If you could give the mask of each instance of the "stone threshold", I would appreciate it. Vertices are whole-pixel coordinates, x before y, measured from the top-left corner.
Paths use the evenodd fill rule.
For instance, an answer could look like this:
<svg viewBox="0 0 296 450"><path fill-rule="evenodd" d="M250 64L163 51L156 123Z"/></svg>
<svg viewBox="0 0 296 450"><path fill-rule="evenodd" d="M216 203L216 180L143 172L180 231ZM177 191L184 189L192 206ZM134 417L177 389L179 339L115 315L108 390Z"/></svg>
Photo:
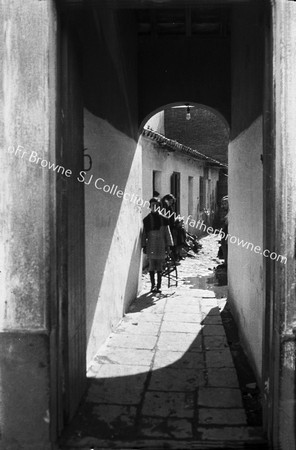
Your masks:
<svg viewBox="0 0 296 450"><path fill-rule="evenodd" d="M232 441L218 440L211 440L207 441L203 440L193 440L187 441L183 440L151 439L127 441L119 440L104 440L87 437L81 439L77 442L56 448L55 450L74 450L78 449L83 450L108 450L112 449L121 450L197 450L224 449L231 449L238 450L242 449L249 450L268 450L269 448L267 442L258 436L258 432L257 428L247 427L250 435L254 434L254 437L249 437L249 441L241 440Z"/></svg>

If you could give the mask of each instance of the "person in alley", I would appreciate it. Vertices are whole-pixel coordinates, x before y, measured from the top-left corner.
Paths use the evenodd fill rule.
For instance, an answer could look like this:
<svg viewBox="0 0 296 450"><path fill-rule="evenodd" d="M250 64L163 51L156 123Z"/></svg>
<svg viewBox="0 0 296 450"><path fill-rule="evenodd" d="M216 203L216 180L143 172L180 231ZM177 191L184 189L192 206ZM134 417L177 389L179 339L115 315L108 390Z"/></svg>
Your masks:
<svg viewBox="0 0 296 450"><path fill-rule="evenodd" d="M166 254L169 250L170 247L174 245L169 226L169 220L159 212L160 202L158 198L152 197L149 202L151 211L144 219L143 224L142 244L143 252L147 255L149 263L149 270L151 285L151 292L161 292L162 271L164 267ZM155 271L157 274L157 285L155 285Z"/></svg>

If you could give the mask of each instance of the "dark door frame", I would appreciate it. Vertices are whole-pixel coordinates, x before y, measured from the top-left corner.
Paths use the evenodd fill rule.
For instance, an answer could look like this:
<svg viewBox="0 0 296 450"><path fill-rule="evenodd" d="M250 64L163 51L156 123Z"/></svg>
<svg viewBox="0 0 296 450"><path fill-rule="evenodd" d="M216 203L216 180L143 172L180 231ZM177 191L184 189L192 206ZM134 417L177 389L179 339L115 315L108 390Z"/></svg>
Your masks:
<svg viewBox="0 0 296 450"><path fill-rule="evenodd" d="M296 313L295 290L295 240L296 196L296 154L295 150L296 138L295 116L296 106L296 89L294 81L296 76L296 44L293 38L296 27L296 2L269 1L265 27L266 32L264 127L264 152L263 156L264 172L264 248L287 258L286 263L265 258L265 310L263 358L264 404L264 426L269 440L275 448L294 448L296 440L295 431L296 404L295 400L296 388L295 366L296 352Z"/></svg>
<svg viewBox="0 0 296 450"><path fill-rule="evenodd" d="M263 167L263 236L264 248L269 250L274 249L275 241L275 147L272 132L274 124L274 116L273 105L274 97L272 83L273 79L272 56L273 52L272 37L273 32L272 27L272 13L271 9L265 13L265 60L263 120L263 155L262 159ZM274 389L275 379L270 375L275 371L273 355L274 349L273 337L274 307L274 262L269 259L263 258L263 263L265 278L264 292L265 303L264 307L263 340L262 371L262 383L261 390L264 396L263 411L263 426L269 437L273 426L273 414L272 410L273 400L271 393Z"/></svg>
<svg viewBox="0 0 296 450"><path fill-rule="evenodd" d="M56 174L55 191L56 215L55 220L56 252L56 261L53 268L55 272L56 292L55 306L52 311L52 324L55 324L55 340L51 350L52 365L51 414L51 427L52 441L55 442L67 423L71 420L83 395L86 385L86 363L85 282L84 251L84 194L83 185L76 180L76 176L83 167L83 120L82 81L79 72L79 48L67 14L58 10L57 45L57 94L56 153L55 157L56 163L72 171L71 177L67 177L60 174Z"/></svg>

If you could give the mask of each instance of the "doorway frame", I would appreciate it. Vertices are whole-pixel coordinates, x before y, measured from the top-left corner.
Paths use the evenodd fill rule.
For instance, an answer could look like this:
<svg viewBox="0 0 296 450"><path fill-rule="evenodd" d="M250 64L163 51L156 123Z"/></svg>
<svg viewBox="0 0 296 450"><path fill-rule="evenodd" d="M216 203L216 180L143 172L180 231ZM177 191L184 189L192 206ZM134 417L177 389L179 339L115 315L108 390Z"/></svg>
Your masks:
<svg viewBox="0 0 296 450"><path fill-rule="evenodd" d="M263 163L265 168L264 175L264 211L265 235L264 240L265 248L287 258L286 263L280 263L266 258L264 262L265 286L265 318L263 330L264 350L263 356L264 426L268 439L275 447L286 448L293 448L296 442L295 427L296 410L295 405L296 386L295 382L296 336L295 271L295 229L296 207L296 157L295 153L296 137L295 123L296 99L296 87L294 82L296 75L296 46L294 38L296 27L296 2L290 1L268 0L269 13L265 25L266 49L265 64L264 144Z"/></svg>

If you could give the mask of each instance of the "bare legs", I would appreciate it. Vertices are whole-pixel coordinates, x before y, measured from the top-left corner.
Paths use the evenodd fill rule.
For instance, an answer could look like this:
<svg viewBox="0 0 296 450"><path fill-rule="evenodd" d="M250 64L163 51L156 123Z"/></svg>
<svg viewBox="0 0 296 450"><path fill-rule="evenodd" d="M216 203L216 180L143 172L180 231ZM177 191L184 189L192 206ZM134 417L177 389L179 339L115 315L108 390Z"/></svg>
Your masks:
<svg viewBox="0 0 296 450"><path fill-rule="evenodd" d="M157 286L155 290L155 271L151 271L149 272L151 284L151 291L160 292L161 292L161 285L162 277L162 273L161 271L157 271Z"/></svg>

